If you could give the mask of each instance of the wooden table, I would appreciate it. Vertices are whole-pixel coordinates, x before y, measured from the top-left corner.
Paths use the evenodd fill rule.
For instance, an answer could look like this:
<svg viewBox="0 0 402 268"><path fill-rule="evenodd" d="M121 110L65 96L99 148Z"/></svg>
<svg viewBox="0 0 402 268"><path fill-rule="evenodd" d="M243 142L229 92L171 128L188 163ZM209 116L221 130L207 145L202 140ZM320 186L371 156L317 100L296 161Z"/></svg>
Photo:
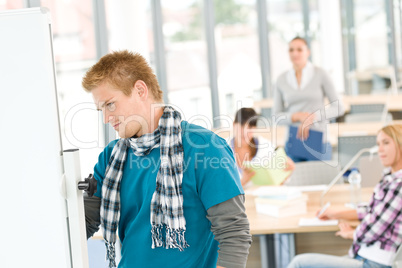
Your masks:
<svg viewBox="0 0 402 268"><path fill-rule="evenodd" d="M277 218L262 214L257 213L255 208L254 197L247 190L245 203L246 209L246 213L250 223L250 230L252 235L260 235L260 240L261 262L263 268L278 266L276 262L277 256L276 251L278 251L277 246L274 241L274 234L287 234L284 239L288 239L289 254L289 258L292 258L296 252L294 238L294 234L301 233L315 233L336 231L339 230L338 226L313 226L309 227L305 226L302 227L298 225L300 218L310 218L315 217L316 212L320 209L321 197L321 191L317 192L304 192L308 195L307 208L307 213L291 217L281 218ZM350 196L349 185L335 185L331 191L323 198L323 202L331 201L331 206L342 207L350 201ZM374 188L364 188L362 191L362 201L368 201L372 194ZM359 221L354 221L349 223L354 226L358 225Z"/></svg>
<svg viewBox="0 0 402 268"><path fill-rule="evenodd" d="M246 213L249 219L251 234L262 234L285 233L317 232L334 231L338 230L338 226L301 227L297 225L301 217L306 218L310 218L314 217L316 212L320 209L320 198L322 191L317 192L305 192L308 196L308 210L306 214L283 218L277 218L262 214L257 213L255 208L254 197L250 194L246 194ZM330 201L332 206L344 206L344 204L349 202L350 199L349 184L343 185L335 185L333 189L329 191L323 200L325 202ZM372 195L373 189L371 188L362 188L362 201L368 201Z"/></svg>
<svg viewBox="0 0 402 268"><path fill-rule="evenodd" d="M388 111L393 112L402 111L402 95L393 95L389 94L381 95L373 95L372 94L368 95L346 96L347 95L342 96L342 100L345 108L345 112L350 112L350 105L355 104L386 104ZM254 109L260 110L263 108L273 108L273 101L272 97L267 99L263 99L259 101L255 101L253 105Z"/></svg>
<svg viewBox="0 0 402 268"><path fill-rule="evenodd" d="M334 148L337 146L339 136L364 135L376 135L379 130L383 127L383 122L363 122L361 123L334 123L328 124L328 140ZM276 126L271 126L268 128L257 128L254 132L255 136L260 136L268 140L273 144L277 146L284 146L286 142L288 127L283 125ZM233 136L232 130L228 130L226 127L222 129L215 129L214 132L220 136L226 139ZM402 120L394 120L393 123L398 124L402 124Z"/></svg>

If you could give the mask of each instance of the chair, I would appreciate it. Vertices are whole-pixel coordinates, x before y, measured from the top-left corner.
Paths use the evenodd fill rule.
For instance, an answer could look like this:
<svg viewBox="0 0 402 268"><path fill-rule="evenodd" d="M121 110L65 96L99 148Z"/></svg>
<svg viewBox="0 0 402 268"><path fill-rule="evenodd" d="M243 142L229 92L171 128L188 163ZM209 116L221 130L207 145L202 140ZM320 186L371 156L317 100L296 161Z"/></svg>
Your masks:
<svg viewBox="0 0 402 268"><path fill-rule="evenodd" d="M377 103L379 104L351 104L350 107L350 114L363 113L381 113L383 112L385 108L385 104L381 103Z"/></svg>
<svg viewBox="0 0 402 268"><path fill-rule="evenodd" d="M402 247L400 246L396 253L396 254L393 261L392 268L402 268Z"/></svg>
<svg viewBox="0 0 402 268"><path fill-rule="evenodd" d="M365 122L369 122L382 121L389 122L393 120L391 112L384 115L384 113L380 112L368 112L366 113L352 113L345 115L344 119L346 123Z"/></svg>
<svg viewBox="0 0 402 268"><path fill-rule="evenodd" d="M361 184L362 187L374 187L379 181L382 176L382 173L384 169L384 166L382 166L381 162L378 155L372 155L374 156L366 155L362 155L359 159L359 170L361 174L362 179Z"/></svg>
<svg viewBox="0 0 402 268"><path fill-rule="evenodd" d="M308 161L306 162L301 162L295 163L295 169L291 176L290 180L285 185L292 186L300 186L311 185L328 184L340 171L340 167L336 161Z"/></svg>
<svg viewBox="0 0 402 268"><path fill-rule="evenodd" d="M260 115L270 120L272 115L272 108L261 108L261 112Z"/></svg>
<svg viewBox="0 0 402 268"><path fill-rule="evenodd" d="M376 145L376 135L365 135L361 136L342 136L338 137L338 157L341 168L342 167L348 163L357 152L364 148L370 148Z"/></svg>

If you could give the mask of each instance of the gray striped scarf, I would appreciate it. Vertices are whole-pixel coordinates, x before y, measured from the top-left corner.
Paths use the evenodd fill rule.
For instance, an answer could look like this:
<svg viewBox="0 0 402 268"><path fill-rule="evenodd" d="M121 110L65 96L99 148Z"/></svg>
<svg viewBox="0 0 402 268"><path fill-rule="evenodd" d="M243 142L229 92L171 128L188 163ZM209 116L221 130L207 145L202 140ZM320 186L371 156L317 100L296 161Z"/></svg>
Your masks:
<svg viewBox="0 0 402 268"><path fill-rule="evenodd" d="M151 231L152 241L152 248L158 247L177 248L181 251L188 246L184 236L186 223L183 213L182 179L183 177L183 150L181 132L181 114L169 106L165 106L163 114L159 122L158 128L152 133L144 135L138 138L120 139L114 147L106 170L102 188L101 221L101 225L107 249L107 258L109 261L109 267L116 267L115 258L115 251L116 233L120 216L120 184L123 173L124 163L126 159L128 146L132 148L136 156L143 156L149 154L153 148L160 147L160 166L156 178L156 188L151 201L150 212Z"/></svg>

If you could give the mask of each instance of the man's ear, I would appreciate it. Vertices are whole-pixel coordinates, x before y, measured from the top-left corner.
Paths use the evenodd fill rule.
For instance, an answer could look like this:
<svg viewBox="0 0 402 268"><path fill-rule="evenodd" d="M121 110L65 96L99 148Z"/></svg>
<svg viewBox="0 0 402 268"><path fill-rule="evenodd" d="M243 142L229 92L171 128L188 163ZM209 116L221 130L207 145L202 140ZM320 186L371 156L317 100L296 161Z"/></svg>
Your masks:
<svg viewBox="0 0 402 268"><path fill-rule="evenodd" d="M147 86L145 82L141 80L137 80L134 85L133 92L133 94L137 94L139 98L145 100L149 97L148 96L149 91Z"/></svg>

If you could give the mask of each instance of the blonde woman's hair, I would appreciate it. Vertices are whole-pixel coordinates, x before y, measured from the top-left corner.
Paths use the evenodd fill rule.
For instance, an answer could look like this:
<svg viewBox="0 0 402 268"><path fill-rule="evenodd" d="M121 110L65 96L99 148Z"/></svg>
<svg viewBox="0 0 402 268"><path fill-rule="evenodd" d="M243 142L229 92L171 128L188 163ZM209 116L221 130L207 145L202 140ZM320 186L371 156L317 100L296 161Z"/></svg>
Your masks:
<svg viewBox="0 0 402 268"><path fill-rule="evenodd" d="M104 56L94 65L89 69L83 78L82 83L83 88L88 92L90 92L95 88L102 84L106 83L118 90L121 90L125 95L130 96L135 83L139 80L144 81L152 95L155 101L162 101L162 92L159 86L156 76L151 68L145 58L138 53L133 53L126 50L116 51Z"/></svg>
<svg viewBox="0 0 402 268"><path fill-rule="evenodd" d="M397 152L398 151L401 150L402 146L402 125L400 124L391 124L393 125L388 125L382 128L379 132L383 132L387 135L392 138L395 143Z"/></svg>

